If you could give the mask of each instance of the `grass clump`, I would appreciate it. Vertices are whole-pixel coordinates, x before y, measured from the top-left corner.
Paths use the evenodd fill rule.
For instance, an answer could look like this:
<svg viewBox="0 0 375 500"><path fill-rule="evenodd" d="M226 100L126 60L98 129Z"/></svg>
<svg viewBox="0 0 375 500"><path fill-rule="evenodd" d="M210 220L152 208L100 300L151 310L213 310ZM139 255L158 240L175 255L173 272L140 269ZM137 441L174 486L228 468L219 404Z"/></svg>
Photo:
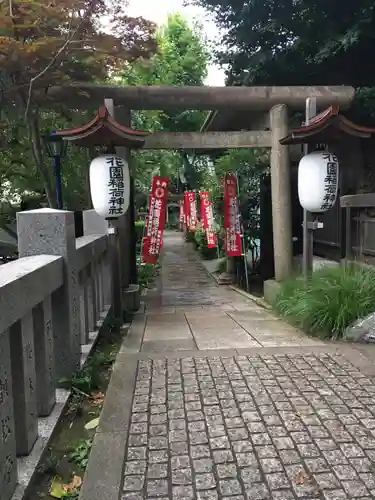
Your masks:
<svg viewBox="0 0 375 500"><path fill-rule="evenodd" d="M375 311L375 268L354 266L333 268L327 267L313 273L307 282L300 277L292 278L284 283L277 298L276 307L280 314L297 326L310 333L326 338L340 339L345 329L357 319L365 316Z"/></svg>

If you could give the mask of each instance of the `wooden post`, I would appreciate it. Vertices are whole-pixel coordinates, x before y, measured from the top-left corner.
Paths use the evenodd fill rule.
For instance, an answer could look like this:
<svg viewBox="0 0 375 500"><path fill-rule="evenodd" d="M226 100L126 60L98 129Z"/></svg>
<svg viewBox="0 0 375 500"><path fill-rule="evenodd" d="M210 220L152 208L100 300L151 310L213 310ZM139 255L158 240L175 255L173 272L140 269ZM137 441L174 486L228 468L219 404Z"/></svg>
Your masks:
<svg viewBox="0 0 375 500"><path fill-rule="evenodd" d="M313 229L310 227L313 221L313 217L311 213L306 210L303 210L303 275L306 279L311 273L313 268ZM310 121L316 114L317 106L316 102L316 98L309 98L306 100L305 121L305 125L308 125ZM308 144L304 144L304 155L308 154L309 150L308 148Z"/></svg>
<svg viewBox="0 0 375 500"><path fill-rule="evenodd" d="M351 215L351 209L350 207L346 207L345 212L345 224L346 228L345 233L345 257L346 265L351 259L352 261L352 248Z"/></svg>
<svg viewBox="0 0 375 500"><path fill-rule="evenodd" d="M123 216L116 220L108 221L109 254L110 258L112 291L111 289L113 314L116 320L122 319L123 313L122 304L121 256L122 258L119 230L125 216ZM107 109L110 115L114 117L114 104L112 99L105 99L104 102ZM127 263L126 261L122 263L125 267ZM116 153L119 154L119 153L116 149Z"/></svg>

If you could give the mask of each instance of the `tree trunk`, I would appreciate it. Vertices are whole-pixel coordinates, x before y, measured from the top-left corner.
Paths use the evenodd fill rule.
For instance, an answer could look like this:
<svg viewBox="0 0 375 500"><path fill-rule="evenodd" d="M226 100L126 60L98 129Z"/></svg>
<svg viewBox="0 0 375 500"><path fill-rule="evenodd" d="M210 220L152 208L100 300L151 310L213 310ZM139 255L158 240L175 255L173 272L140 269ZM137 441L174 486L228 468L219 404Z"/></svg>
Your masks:
<svg viewBox="0 0 375 500"><path fill-rule="evenodd" d="M26 120L26 122L29 138L31 143L33 156L42 179L44 188L48 203L51 208L56 208L57 206L56 195L52 184L50 175L48 170L43 159L42 151L42 147L37 118L29 115Z"/></svg>

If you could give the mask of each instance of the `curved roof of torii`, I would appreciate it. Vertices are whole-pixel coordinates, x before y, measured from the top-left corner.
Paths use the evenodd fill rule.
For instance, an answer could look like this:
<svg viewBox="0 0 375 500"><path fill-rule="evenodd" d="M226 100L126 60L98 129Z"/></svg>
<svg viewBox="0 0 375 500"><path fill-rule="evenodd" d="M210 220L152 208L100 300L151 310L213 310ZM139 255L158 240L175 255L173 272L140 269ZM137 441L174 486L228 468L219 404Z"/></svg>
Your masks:
<svg viewBox="0 0 375 500"><path fill-rule="evenodd" d="M82 126L66 130L57 130L54 135L75 143L75 144L86 147L103 145L114 146L126 146L134 148L142 148L146 138L151 133L144 131L134 130L117 122L114 118L111 117L106 107L102 105L99 109L95 117L90 121Z"/></svg>
<svg viewBox="0 0 375 500"><path fill-rule="evenodd" d="M319 143L330 142L338 140L344 135L349 135L361 138L371 138L375 133L375 128L371 128L358 125L354 123L342 115L338 103L331 106L311 119L307 125L292 129L288 135L280 140L281 145L301 144L310 142Z"/></svg>

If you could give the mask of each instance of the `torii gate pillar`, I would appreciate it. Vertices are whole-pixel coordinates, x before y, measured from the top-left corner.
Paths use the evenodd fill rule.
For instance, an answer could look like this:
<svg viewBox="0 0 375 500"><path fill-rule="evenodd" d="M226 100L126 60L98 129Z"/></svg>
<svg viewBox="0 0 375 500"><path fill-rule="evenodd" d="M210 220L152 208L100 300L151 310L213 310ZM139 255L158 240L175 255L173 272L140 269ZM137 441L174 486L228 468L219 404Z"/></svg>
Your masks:
<svg viewBox="0 0 375 500"><path fill-rule="evenodd" d="M293 252L292 229L291 190L291 177L288 146L281 145L279 141L288 134L288 110L286 105L282 104L271 107L270 114L270 119L272 139L270 159L273 232L274 259L275 275L275 281L281 281L290 277L293 271Z"/></svg>

